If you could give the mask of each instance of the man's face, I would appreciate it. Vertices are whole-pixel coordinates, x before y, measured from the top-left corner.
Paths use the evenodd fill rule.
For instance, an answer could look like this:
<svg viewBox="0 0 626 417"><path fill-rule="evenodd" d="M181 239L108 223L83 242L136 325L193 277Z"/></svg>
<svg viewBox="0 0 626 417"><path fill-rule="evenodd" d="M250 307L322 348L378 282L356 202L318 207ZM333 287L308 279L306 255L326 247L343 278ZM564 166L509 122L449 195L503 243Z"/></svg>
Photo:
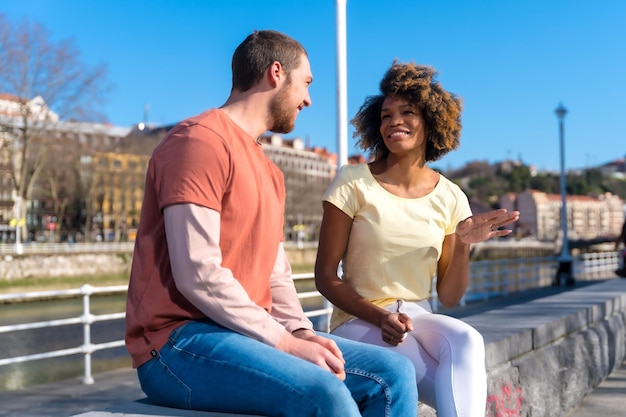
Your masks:
<svg viewBox="0 0 626 417"><path fill-rule="evenodd" d="M269 130L276 133L290 133L295 127L295 120L300 110L311 105L311 101L308 90L309 86L312 81L312 75L308 58L303 54L300 60L300 64L288 74L285 81L272 99L269 106L270 127Z"/></svg>

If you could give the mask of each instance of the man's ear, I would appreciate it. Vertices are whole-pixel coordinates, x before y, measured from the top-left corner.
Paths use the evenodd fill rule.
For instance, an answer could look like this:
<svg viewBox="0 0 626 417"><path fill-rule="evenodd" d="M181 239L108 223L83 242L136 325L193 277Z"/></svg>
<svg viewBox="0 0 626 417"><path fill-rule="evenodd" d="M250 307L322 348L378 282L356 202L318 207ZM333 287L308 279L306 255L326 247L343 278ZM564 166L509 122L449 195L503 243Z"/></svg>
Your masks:
<svg viewBox="0 0 626 417"><path fill-rule="evenodd" d="M274 87L276 87L281 83L285 76L284 71L280 62L274 61L269 67L266 73L268 78L269 83Z"/></svg>

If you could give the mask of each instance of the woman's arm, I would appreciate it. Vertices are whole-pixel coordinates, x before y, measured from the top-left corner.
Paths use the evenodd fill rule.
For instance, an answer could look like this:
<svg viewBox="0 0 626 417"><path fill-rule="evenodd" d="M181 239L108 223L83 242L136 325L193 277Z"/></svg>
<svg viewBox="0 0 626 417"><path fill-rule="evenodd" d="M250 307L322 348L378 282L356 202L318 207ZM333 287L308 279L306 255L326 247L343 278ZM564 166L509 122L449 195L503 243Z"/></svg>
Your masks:
<svg viewBox="0 0 626 417"><path fill-rule="evenodd" d="M339 264L346 250L352 224L352 219L342 211L329 202L324 202L324 212L321 226L317 257L315 267L315 280L317 289L332 303L342 310L352 315L375 325L381 327L383 340L388 340L387 336L393 336L396 340L400 340L403 333L412 328L412 324L399 321L405 319L411 321L406 317L400 318L398 313L390 313L386 310L375 305L365 298L361 296L353 289L339 278L337 274Z"/></svg>
<svg viewBox="0 0 626 417"><path fill-rule="evenodd" d="M469 283L469 252L471 244L481 242L494 237L506 236L513 231L506 229L498 229L501 227L516 222L519 218L519 211L508 212L505 208L475 215L463 220L457 225L456 233L445 236L442 248L442 253L437 268L437 291L438 297L442 304L448 308L456 305L461 299L466 290Z"/></svg>
<svg viewBox="0 0 626 417"><path fill-rule="evenodd" d="M460 301L466 290L469 283L469 253L470 245L462 242L455 234L445 236L442 247L442 253L437 266L437 281L436 286L438 300L447 308L453 307Z"/></svg>
<svg viewBox="0 0 626 417"><path fill-rule="evenodd" d="M321 226L317 257L315 265L315 281L318 291L336 306L347 313L354 315L378 326L383 316L387 311L374 305L355 291L338 277L337 273L340 262L346 250L352 223L352 219L342 211L328 201L323 203L324 211Z"/></svg>

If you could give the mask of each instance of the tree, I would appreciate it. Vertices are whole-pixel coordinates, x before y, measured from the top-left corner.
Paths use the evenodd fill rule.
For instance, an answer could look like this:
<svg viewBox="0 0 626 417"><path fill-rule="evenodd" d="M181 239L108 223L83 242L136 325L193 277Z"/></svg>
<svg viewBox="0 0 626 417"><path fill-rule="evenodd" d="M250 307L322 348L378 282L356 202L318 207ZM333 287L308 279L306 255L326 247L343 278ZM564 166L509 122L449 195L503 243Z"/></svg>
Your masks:
<svg viewBox="0 0 626 417"><path fill-rule="evenodd" d="M6 149L11 170L11 181L14 188L14 200L22 200L20 217L25 217L26 208L35 182L44 169L49 158L44 157L50 145L55 139L63 120L104 120L94 109L101 103L108 88L106 77L107 70L106 65L100 64L92 67L81 62L80 54L71 40L64 40L54 43L43 26L25 19L20 23L11 22L0 13L0 92L11 97L10 101L14 106L0 116L1 147Z"/></svg>
<svg viewBox="0 0 626 417"><path fill-rule="evenodd" d="M504 173L502 174L505 179L508 179L510 191L515 192L522 192L530 187L531 177L530 169L526 166L520 165L522 166L514 166L509 173Z"/></svg>
<svg viewBox="0 0 626 417"><path fill-rule="evenodd" d="M499 197L508 192L520 192L528 189L540 191L550 194L560 194L560 178L558 174L548 172L532 174L529 167L522 165L517 165L503 169L503 164L490 165L486 162L478 161L471 161L461 168L445 173L446 176L461 186L471 200L473 205L481 205L496 208ZM626 180L618 175L604 175L600 169L592 169L582 172L568 172L566 179L566 195L601 195L608 192L626 200Z"/></svg>
<svg viewBox="0 0 626 417"><path fill-rule="evenodd" d="M76 206L76 201L80 200L81 178L76 161L80 159L79 151L70 139L64 136L59 138L47 146L47 150L42 164L41 175L34 181L31 193L31 198L47 202L46 214L52 212L53 224L46 224L48 230L56 230L60 237L67 226L71 226L68 218L77 214L67 212Z"/></svg>

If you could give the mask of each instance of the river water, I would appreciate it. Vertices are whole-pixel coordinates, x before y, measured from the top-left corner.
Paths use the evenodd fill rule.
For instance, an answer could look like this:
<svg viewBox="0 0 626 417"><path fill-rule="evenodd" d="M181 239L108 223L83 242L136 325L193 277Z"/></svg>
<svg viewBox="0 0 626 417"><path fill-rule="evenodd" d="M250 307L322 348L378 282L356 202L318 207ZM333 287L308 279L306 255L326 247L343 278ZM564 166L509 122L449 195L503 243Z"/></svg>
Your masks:
<svg viewBox="0 0 626 417"><path fill-rule="evenodd" d="M84 376L84 355L77 354L0 366L0 392L16 390L43 383ZM83 324L61 326L0 333L0 359L78 347L83 344ZM52 300L6 304L0 304L0 326L68 318L80 316L83 310L82 297ZM131 361L125 347L98 350L92 354L92 373L97 381L97 373L113 369L131 366ZM124 320L111 320L93 323L91 327L91 343L103 343L124 339ZM95 315L124 312L125 308L125 294L117 295L92 295L90 309ZM305 310L321 308L322 300L318 299L302 300ZM310 291L312 282L299 285L301 291ZM321 325L321 318L311 318L316 327Z"/></svg>
<svg viewBox="0 0 626 417"><path fill-rule="evenodd" d="M84 355L78 354L0 366L0 391L16 390L37 384L51 382L84 375ZM77 347L83 343L83 325L79 324L0 333L0 358L14 357ZM82 314L82 297L59 300L28 302L0 305L0 325L16 324L76 317ZM97 351L92 354L92 373L123 367L130 366L130 359L125 347ZM93 323L91 329L92 344L124 339L124 326L123 319ZM95 315L125 311L125 295L91 296L91 312Z"/></svg>

